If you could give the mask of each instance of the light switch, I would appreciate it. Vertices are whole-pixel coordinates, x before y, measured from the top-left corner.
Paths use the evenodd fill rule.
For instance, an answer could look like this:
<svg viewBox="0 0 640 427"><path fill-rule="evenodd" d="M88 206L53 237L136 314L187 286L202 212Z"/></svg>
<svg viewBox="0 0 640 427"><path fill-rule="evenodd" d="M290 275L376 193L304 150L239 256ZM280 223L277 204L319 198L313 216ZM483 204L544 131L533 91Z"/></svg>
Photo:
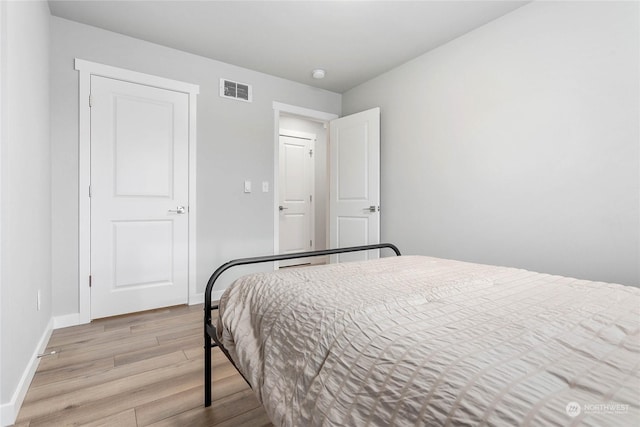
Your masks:
<svg viewBox="0 0 640 427"><path fill-rule="evenodd" d="M262 192L265 193L269 192L269 182L267 181L263 181L262 184Z"/></svg>
<svg viewBox="0 0 640 427"><path fill-rule="evenodd" d="M247 180L245 180L244 183L244 193L251 193L251 181Z"/></svg>

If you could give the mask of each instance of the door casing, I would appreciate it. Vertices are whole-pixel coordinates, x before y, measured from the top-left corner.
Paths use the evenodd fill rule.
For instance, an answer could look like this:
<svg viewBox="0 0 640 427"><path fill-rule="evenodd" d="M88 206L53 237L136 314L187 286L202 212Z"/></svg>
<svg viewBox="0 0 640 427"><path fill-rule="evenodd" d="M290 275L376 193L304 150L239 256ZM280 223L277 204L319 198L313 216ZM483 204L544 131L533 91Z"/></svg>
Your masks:
<svg viewBox="0 0 640 427"><path fill-rule="evenodd" d="M281 113L293 115L302 119L314 121L328 124L328 122L339 117L338 115L297 106L280 103L273 101L274 119L274 133L273 137L274 151L273 199L274 219L274 254L280 253L279 236L280 229L279 222L280 220L277 212L279 201L279 154L280 124L280 117ZM279 268L279 262L274 262L274 269Z"/></svg>
<svg viewBox="0 0 640 427"><path fill-rule="evenodd" d="M193 215L189 215L188 293L188 304L202 303L203 295L196 292L196 128L197 95L200 86L147 74L75 58L75 68L79 73L79 192L78 196L79 206L79 252L78 256L79 274L79 310L77 318L67 318L64 326L89 323L91 319L91 302L89 282L90 271L90 250L91 246L90 219L91 215L89 194L90 178L90 108L91 76L93 75L185 93L189 98L189 134L188 138L189 156L189 174L188 207Z"/></svg>
<svg viewBox="0 0 640 427"><path fill-rule="evenodd" d="M277 211L279 200L278 188L279 160L279 142L280 126L279 121L281 112L299 117L299 118L323 123L331 128L330 122L340 117L330 113L326 113L295 106L275 102L273 103L274 113L274 198L274 253L280 253L279 240L279 217ZM328 221L327 228L327 244L331 247L331 220L327 214ZM374 215L379 215L379 182L378 188L375 192L376 206L378 208ZM375 108L370 111L377 111L378 127L379 125L379 108ZM333 149L329 140L327 145L329 152ZM328 165L331 169L331 159L328 155ZM379 240L379 216L378 221L377 234ZM278 269L278 263L274 262L274 269ZM379 127L376 131L379 139ZM377 165L379 172L379 159ZM356 112L353 116L360 114ZM330 194L332 189L328 189ZM331 181L330 176L327 180ZM330 203L327 204L328 210ZM328 197L331 198L331 193ZM375 256L375 254L369 256Z"/></svg>

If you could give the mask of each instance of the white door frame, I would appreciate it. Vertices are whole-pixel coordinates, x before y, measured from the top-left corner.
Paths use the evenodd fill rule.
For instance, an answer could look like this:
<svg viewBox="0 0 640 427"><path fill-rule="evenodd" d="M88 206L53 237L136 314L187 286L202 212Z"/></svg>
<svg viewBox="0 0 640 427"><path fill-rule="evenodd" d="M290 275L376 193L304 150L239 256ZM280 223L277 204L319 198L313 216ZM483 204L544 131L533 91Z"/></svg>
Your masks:
<svg viewBox="0 0 640 427"><path fill-rule="evenodd" d="M279 254L279 216L277 213L277 209L279 201L279 155L280 117L281 113L291 114L299 117L303 119L325 123L340 117L337 114L329 113L292 105L285 104L274 101L272 105L274 110L274 164L273 187L273 201L274 223L274 254ZM274 269L278 269L278 263L274 262Z"/></svg>
<svg viewBox="0 0 640 427"><path fill-rule="evenodd" d="M93 75L185 93L189 98L189 177L188 204L190 214L188 218L189 223L188 274L188 300L189 304L202 302L202 295L196 294L196 137L196 99L200 86L191 84L75 58L75 70L79 71L79 238L79 253L78 257L79 267L79 312L76 324L90 323L91 319L91 301L89 279L91 262L90 251L91 238L90 219L91 214L89 193L90 177L90 108L91 76Z"/></svg>

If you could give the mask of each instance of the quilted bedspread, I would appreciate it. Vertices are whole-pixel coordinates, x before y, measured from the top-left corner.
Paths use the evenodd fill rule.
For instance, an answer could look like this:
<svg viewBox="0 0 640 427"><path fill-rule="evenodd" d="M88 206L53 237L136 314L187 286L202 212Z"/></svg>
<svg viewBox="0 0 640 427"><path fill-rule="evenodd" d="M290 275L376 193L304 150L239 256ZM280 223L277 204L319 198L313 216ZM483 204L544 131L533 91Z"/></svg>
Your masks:
<svg viewBox="0 0 640 427"><path fill-rule="evenodd" d="M282 270L245 276L232 284L221 299L217 334L277 426L357 426L537 425L640 426L640 288L580 280L515 269L416 256L402 256L369 261Z"/></svg>

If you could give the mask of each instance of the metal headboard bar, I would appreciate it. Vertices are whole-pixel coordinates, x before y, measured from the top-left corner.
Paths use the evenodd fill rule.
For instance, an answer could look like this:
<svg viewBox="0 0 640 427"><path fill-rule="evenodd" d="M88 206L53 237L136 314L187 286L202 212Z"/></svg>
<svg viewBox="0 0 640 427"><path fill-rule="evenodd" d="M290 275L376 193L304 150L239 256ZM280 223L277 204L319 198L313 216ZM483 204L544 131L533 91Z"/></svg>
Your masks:
<svg viewBox="0 0 640 427"><path fill-rule="evenodd" d="M231 360L218 341L215 327L212 323L211 311L219 306L211 303L211 296L215 282L223 272L235 266L302 258L331 255L345 253L388 248L394 251L397 256L402 255L395 245L388 243L379 244L359 246L294 253L244 258L232 260L218 267L211 276L208 282L205 290L204 309L204 347L205 355L204 367L205 407L211 406L211 351L213 347L220 346L227 357Z"/></svg>

